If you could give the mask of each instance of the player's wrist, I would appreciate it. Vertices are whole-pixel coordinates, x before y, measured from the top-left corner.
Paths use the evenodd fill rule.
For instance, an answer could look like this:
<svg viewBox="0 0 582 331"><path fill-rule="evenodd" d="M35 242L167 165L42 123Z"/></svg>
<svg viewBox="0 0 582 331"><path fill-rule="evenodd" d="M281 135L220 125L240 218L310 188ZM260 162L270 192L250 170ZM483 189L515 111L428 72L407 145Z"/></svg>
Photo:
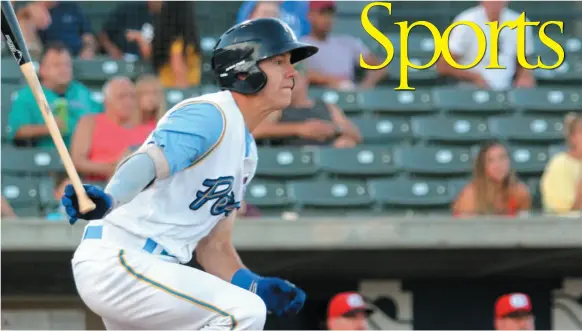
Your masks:
<svg viewBox="0 0 582 331"><path fill-rule="evenodd" d="M255 293L256 293L257 289L257 283L262 277L245 268L242 268L236 271L231 280L232 284Z"/></svg>

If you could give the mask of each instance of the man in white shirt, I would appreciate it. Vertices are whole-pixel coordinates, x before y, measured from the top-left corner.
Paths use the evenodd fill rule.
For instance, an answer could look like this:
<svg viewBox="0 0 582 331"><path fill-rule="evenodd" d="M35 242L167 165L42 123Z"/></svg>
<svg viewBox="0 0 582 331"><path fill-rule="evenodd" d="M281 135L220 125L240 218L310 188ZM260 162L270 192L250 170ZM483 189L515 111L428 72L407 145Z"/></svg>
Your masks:
<svg viewBox="0 0 582 331"><path fill-rule="evenodd" d="M498 40L498 63L506 69L486 69L492 57L490 44L491 38L490 28L486 23L498 20L500 26L505 22L519 19L520 14L506 7L508 1L481 1L480 5L467 9L459 14L454 21L466 21L473 22L479 26L486 36L487 44L485 55L481 61L473 68L468 70L455 69L441 57L437 65L437 69L441 75L453 77L461 81L461 85L469 85L484 89L501 90L507 90L513 88L530 88L535 86L535 79L532 72L524 68L518 63L517 56L518 48L517 37L518 29L502 28ZM465 25L459 25L452 30L449 40L449 49L453 58L459 64L466 65L475 61L479 52L479 48L475 32ZM533 27L527 27L525 39L525 56L533 55L534 48Z"/></svg>

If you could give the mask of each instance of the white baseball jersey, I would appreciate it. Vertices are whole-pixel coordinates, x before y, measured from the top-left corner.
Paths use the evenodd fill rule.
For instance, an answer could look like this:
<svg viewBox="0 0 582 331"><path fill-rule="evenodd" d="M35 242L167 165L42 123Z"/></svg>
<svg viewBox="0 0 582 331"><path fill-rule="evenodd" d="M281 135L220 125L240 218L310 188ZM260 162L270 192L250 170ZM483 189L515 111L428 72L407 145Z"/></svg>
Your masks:
<svg viewBox="0 0 582 331"><path fill-rule="evenodd" d="M102 220L106 223L111 223L135 235L153 240L167 252L183 263L190 261L194 250L198 242L210 233L218 222L239 207L243 197L245 187L254 176L258 160L256 145L230 92L224 91L185 100L173 107L158 123L156 128L144 143L141 149L152 143L161 147L164 155L169 164L169 177L157 180L149 187L140 193L130 202L115 209Z"/></svg>

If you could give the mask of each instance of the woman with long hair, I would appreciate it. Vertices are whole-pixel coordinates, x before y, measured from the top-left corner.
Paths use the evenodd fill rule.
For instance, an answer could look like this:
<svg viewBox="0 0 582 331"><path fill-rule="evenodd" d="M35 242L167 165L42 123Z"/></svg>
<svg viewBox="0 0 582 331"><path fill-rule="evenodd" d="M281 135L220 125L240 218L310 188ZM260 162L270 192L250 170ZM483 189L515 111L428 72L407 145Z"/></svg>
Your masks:
<svg viewBox="0 0 582 331"><path fill-rule="evenodd" d="M564 131L568 149L553 156L547 165L541 180L540 185L544 207L545 211L552 213L563 214L574 212L578 214L582 211L582 114L578 113L572 113L565 116L564 127Z"/></svg>
<svg viewBox="0 0 582 331"><path fill-rule="evenodd" d="M143 125L149 128L152 132L158 121L167 111L163 87L156 76L152 75L144 75L139 77L136 83L136 93L138 110L135 114L135 121L137 125Z"/></svg>
<svg viewBox="0 0 582 331"><path fill-rule="evenodd" d="M454 214L458 216L495 215L513 216L522 211L528 211L531 207L531 196L528 187L519 180L511 169L510 160L506 149L499 141L491 141L483 144L477 156L474 167L472 179L463 189L452 207Z"/></svg>

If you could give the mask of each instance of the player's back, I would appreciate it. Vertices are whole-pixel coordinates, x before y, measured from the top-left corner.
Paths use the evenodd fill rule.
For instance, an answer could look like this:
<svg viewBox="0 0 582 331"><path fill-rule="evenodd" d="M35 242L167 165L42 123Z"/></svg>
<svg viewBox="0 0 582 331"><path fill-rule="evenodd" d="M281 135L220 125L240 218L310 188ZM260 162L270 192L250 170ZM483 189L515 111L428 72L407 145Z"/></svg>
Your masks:
<svg viewBox="0 0 582 331"><path fill-rule="evenodd" d="M246 128L243 118L230 92L225 91L185 100L171 109L159 122L155 130L142 145L141 151L151 142L155 142L160 147L168 164L169 177L156 180L130 202L115 209L103 219L107 223L111 223L143 238L150 238L182 262L189 262L196 244L209 233L220 220L239 207L243 198L244 186L253 176L256 168L257 158L256 146L252 137ZM196 156L185 165L183 161L178 161L179 155L178 151L192 151ZM186 146L192 136L201 144L194 146ZM174 140L164 140L169 131Z"/></svg>

